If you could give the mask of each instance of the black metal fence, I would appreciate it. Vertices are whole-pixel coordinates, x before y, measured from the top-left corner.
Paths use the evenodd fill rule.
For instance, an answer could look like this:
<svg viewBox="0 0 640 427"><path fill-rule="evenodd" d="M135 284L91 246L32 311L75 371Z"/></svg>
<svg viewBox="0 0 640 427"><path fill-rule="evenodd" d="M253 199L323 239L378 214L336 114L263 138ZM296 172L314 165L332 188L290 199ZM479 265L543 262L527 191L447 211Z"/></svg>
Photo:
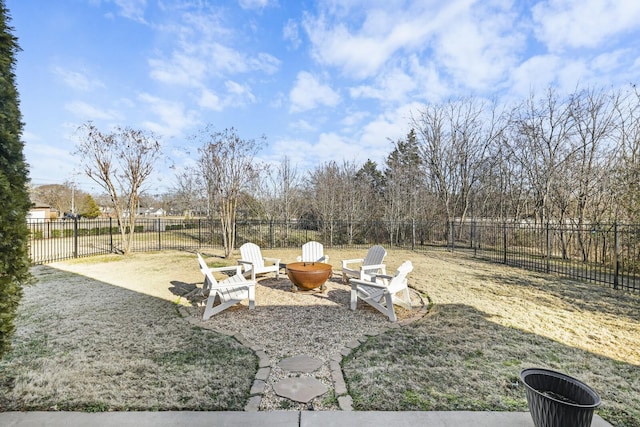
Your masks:
<svg viewBox="0 0 640 427"><path fill-rule="evenodd" d="M251 241L264 248L284 248L299 247L310 239L319 241L329 248L364 248L376 244L420 251L439 249L469 253L479 258L536 271L604 284L622 290L640 291L640 225L606 224L593 225L506 223L487 221L468 221L461 223L432 222L428 223L375 221L317 223L291 222L239 221L236 225L236 246ZM112 253L121 251L122 245L119 226L111 219L77 220L69 219L43 222L30 222L32 263L38 264L73 258ZM156 251L168 249L197 250L202 248L223 249L220 222L204 219L138 218L132 250L136 252Z"/></svg>

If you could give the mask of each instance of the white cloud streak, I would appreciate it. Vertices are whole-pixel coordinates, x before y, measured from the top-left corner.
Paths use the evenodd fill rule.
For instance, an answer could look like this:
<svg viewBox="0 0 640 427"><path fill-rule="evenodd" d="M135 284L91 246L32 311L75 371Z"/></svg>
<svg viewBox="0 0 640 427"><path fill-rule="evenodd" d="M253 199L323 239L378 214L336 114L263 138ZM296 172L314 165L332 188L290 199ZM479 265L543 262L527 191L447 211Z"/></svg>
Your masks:
<svg viewBox="0 0 640 427"><path fill-rule="evenodd" d="M104 88L105 86L103 82L98 79L92 78L82 72L72 71L56 65L52 70L55 75L62 80L63 83L72 89L79 91L87 92L99 88Z"/></svg>
<svg viewBox="0 0 640 427"><path fill-rule="evenodd" d="M320 106L325 106L332 107L337 105L340 101L340 95L327 84L322 84L316 76L308 72L305 71L298 73L295 83L289 95L291 105L290 112L295 113L303 112L314 109Z"/></svg>
<svg viewBox="0 0 640 427"><path fill-rule="evenodd" d="M638 30L640 22L640 2L636 1L606 0L585 0L578 2L571 0L548 0L537 3L532 9L536 35L548 48L552 52L562 52L566 49L587 48L595 48L607 42L611 38L632 30Z"/></svg>

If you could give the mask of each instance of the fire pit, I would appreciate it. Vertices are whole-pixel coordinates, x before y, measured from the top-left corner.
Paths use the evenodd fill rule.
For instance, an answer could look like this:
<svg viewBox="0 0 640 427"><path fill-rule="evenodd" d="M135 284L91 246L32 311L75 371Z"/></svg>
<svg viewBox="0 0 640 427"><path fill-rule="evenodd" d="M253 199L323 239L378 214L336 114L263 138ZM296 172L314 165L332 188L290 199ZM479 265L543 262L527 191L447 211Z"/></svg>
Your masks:
<svg viewBox="0 0 640 427"><path fill-rule="evenodd" d="M330 264L315 262L295 262L286 265L286 271L289 278L294 285L300 290L308 291L320 288L322 291L324 288L324 284L332 274L332 268Z"/></svg>

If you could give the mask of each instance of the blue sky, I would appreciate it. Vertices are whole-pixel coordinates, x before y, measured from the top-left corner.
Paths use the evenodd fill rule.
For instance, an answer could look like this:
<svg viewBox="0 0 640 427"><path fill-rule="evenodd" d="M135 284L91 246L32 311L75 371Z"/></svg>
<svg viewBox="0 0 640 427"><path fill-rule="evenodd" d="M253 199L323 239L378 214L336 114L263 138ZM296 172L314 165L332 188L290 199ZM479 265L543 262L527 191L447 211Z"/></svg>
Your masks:
<svg viewBox="0 0 640 427"><path fill-rule="evenodd" d="M506 104L553 86L566 93L579 86L620 87L640 81L640 0L448 0L358 0L296 1L274 0L5 0L21 47L16 71L24 123L25 152L34 185L56 183L75 179L84 191L97 191L97 185L78 175L78 159L71 155L77 142L75 129L89 119L105 131L117 125L150 130L160 136L166 154L178 169L192 167L199 146L190 138L208 123L220 130L234 126L242 138L268 138L258 157L267 162L278 162L286 154L301 173L329 160L363 162L369 158L381 164L395 141L408 133L410 116L426 103L437 103L459 97L496 97ZM175 173L164 160L148 186L154 193L171 190Z"/></svg>

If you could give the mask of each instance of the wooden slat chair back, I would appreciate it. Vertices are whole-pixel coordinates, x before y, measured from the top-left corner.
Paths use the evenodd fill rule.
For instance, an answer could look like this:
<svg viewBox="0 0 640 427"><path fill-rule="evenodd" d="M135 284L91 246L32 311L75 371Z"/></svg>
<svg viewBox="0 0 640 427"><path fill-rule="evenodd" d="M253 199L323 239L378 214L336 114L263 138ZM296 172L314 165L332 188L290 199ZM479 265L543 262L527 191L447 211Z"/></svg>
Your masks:
<svg viewBox="0 0 640 427"><path fill-rule="evenodd" d="M355 278L363 280L369 280L372 274L386 274L386 267L383 262L388 252L380 245L370 247L364 259L356 259L342 260L342 268L343 282L347 284L350 278Z"/></svg>
<svg viewBox="0 0 640 427"><path fill-rule="evenodd" d="M260 247L257 245L251 242L243 244L240 248L240 260L237 262L242 265L245 275L251 274L252 280L255 280L257 274L261 274L275 272L275 278L279 280L280 259L276 258L267 258L262 256Z"/></svg>
<svg viewBox="0 0 640 427"><path fill-rule="evenodd" d="M302 245L302 255L297 257L297 262L317 262L328 263L329 257L326 255L324 253L322 244L316 241L310 241Z"/></svg>

